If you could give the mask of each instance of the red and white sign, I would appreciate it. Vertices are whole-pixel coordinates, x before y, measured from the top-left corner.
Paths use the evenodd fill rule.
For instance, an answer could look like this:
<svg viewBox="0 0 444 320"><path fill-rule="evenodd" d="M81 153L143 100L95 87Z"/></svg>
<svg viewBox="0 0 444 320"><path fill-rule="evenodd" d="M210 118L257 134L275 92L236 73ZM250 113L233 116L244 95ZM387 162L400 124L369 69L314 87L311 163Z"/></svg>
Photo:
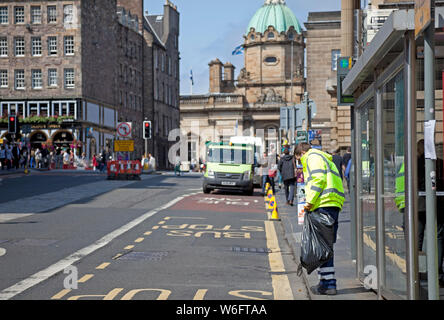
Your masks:
<svg viewBox="0 0 444 320"><path fill-rule="evenodd" d="M131 138L132 136L132 123L128 122L119 122L117 126L117 135L122 138Z"/></svg>

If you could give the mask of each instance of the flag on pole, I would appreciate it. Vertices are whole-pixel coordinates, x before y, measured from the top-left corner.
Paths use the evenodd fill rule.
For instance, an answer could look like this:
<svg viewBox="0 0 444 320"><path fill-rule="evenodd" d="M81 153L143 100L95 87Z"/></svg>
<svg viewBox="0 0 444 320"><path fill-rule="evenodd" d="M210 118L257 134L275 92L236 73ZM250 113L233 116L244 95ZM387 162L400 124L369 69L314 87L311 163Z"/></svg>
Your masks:
<svg viewBox="0 0 444 320"><path fill-rule="evenodd" d="M244 48L241 44L240 46L236 47L232 53L232 55L238 55L243 54Z"/></svg>
<svg viewBox="0 0 444 320"><path fill-rule="evenodd" d="M190 70L190 80L192 85L194 85L194 81L193 74L192 70Z"/></svg>

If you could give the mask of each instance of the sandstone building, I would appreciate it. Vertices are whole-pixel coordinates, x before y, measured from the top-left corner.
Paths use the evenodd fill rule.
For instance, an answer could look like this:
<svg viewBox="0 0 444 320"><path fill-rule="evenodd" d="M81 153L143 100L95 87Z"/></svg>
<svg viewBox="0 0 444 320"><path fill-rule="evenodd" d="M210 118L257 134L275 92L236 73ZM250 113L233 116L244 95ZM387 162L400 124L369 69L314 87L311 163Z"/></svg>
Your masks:
<svg viewBox="0 0 444 320"><path fill-rule="evenodd" d="M301 26L291 10L286 5L284 0L267 0L264 4L253 16L243 36L244 40L243 46L245 61L244 66L240 71L239 76L235 79L235 66L228 62L224 63L217 58L209 63L209 71L210 83L209 93L204 95L188 95L180 97L181 127L183 135L188 137L189 149L189 160L205 159L204 150L204 144L207 140L218 141L237 135L260 135L262 130L267 151L272 143L276 143L276 135L268 135L269 129L279 133L280 121L280 107L300 103L304 95L305 86L304 71L304 50L305 46Z"/></svg>
<svg viewBox="0 0 444 320"><path fill-rule="evenodd" d="M341 12L309 12L308 20L305 24L306 30L307 87L311 99L314 100L317 106L317 115L312 121L311 129L315 130L322 130L322 135L323 149L327 151L338 148L345 148L351 145L350 107L345 107L337 106L337 63L338 59L341 55Z"/></svg>
<svg viewBox="0 0 444 320"><path fill-rule="evenodd" d="M143 119L152 120L156 127L165 128L158 118L167 113L171 119L170 127L178 126L179 110L172 100L162 100L162 105L158 106L153 103L155 79L167 75L171 96L178 97L178 79L164 71L159 73L153 65L155 52L159 51L170 58L170 64L178 65L179 12L168 0L164 8L161 38L157 43L152 40L160 37L149 25L149 16L144 15L143 0L73 0L68 1L0 1L0 91L1 137L12 140L5 130L5 120L8 114L16 114L21 118L21 122L31 124L33 130L28 136L32 146L37 147L43 144L74 148L78 154L85 152L89 157L105 150L113 151L117 122L129 121L133 124L132 137L135 141L135 151L131 158L140 158L145 151L142 128ZM154 135L154 139L148 143L148 152L155 154L168 146L167 142ZM165 167L166 163L161 161L159 167Z"/></svg>

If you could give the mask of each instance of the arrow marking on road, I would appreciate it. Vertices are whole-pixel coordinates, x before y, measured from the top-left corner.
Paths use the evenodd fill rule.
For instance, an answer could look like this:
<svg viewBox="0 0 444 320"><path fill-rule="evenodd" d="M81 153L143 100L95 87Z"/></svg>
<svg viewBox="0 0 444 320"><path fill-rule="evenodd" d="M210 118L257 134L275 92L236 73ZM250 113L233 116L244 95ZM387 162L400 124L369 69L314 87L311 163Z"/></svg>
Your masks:
<svg viewBox="0 0 444 320"><path fill-rule="evenodd" d="M0 248L0 257L5 255L6 253L6 249L2 248Z"/></svg>

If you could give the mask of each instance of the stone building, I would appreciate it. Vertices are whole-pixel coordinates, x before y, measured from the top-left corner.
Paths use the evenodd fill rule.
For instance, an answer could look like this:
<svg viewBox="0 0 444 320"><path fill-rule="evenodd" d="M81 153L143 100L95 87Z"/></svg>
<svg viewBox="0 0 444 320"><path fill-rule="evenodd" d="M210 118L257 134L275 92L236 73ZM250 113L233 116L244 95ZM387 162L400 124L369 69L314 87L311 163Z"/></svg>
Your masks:
<svg viewBox="0 0 444 320"><path fill-rule="evenodd" d="M299 104L304 94L305 83L304 74L304 40L301 27L293 12L288 8L283 0L267 0L264 4L253 16L243 36L244 40L243 46L245 63L236 80L235 76L235 66L228 62L223 63L217 58L209 63L209 93L204 95L188 95L180 97L181 127L183 135L188 137L188 160L195 160L204 159L204 144L207 140L216 141L227 140L233 135L263 136L267 151L272 143L276 143L280 125L280 107ZM268 135L269 130L274 130L275 135Z"/></svg>
<svg viewBox="0 0 444 320"><path fill-rule="evenodd" d="M168 140L169 132L180 127L179 93L180 85L180 73L179 62L180 58L179 45L179 14L175 5L166 0L163 15L145 15L144 28L148 31L145 35L146 40L150 54L153 58L152 63L148 65L152 83L149 89L152 109L144 116L153 121L153 141L150 141L149 151L156 156L158 165L162 168L167 168L172 166L168 159L168 152L173 143Z"/></svg>
<svg viewBox="0 0 444 320"><path fill-rule="evenodd" d="M317 106L317 116L312 120L311 129L322 131L323 150L330 151L337 148L345 148L351 145L350 107L337 106L337 61L341 54L341 11L333 12L309 12L308 20L305 24L306 30L307 87L307 90Z"/></svg>
<svg viewBox="0 0 444 320"><path fill-rule="evenodd" d="M135 142L135 151L131 158L140 158L145 151L142 123L145 118L155 121L159 113L164 112L177 119L180 111L164 110L173 103L153 108L155 75L153 65L154 49L151 39L157 36L147 25L148 18L144 17L143 0L72 0L68 1L0 1L0 112L2 116L0 138L13 139L5 130L7 114L17 114L23 123L31 124L32 131L28 136L32 146L37 147L43 144L74 148L78 154L85 152L88 157L106 150L113 151L113 143L116 138L116 127L118 122L133 122L132 138ZM165 16L174 16L174 23L163 25L163 33L177 35L176 46L178 41L178 11L168 0L165 6ZM177 47L176 54L170 54L176 65L179 58ZM155 138L149 145L164 144L160 139ZM163 150L151 149L147 150L154 154ZM178 97L178 79L174 88ZM162 44L162 49L169 52L168 48ZM18 139L25 138L19 134Z"/></svg>

